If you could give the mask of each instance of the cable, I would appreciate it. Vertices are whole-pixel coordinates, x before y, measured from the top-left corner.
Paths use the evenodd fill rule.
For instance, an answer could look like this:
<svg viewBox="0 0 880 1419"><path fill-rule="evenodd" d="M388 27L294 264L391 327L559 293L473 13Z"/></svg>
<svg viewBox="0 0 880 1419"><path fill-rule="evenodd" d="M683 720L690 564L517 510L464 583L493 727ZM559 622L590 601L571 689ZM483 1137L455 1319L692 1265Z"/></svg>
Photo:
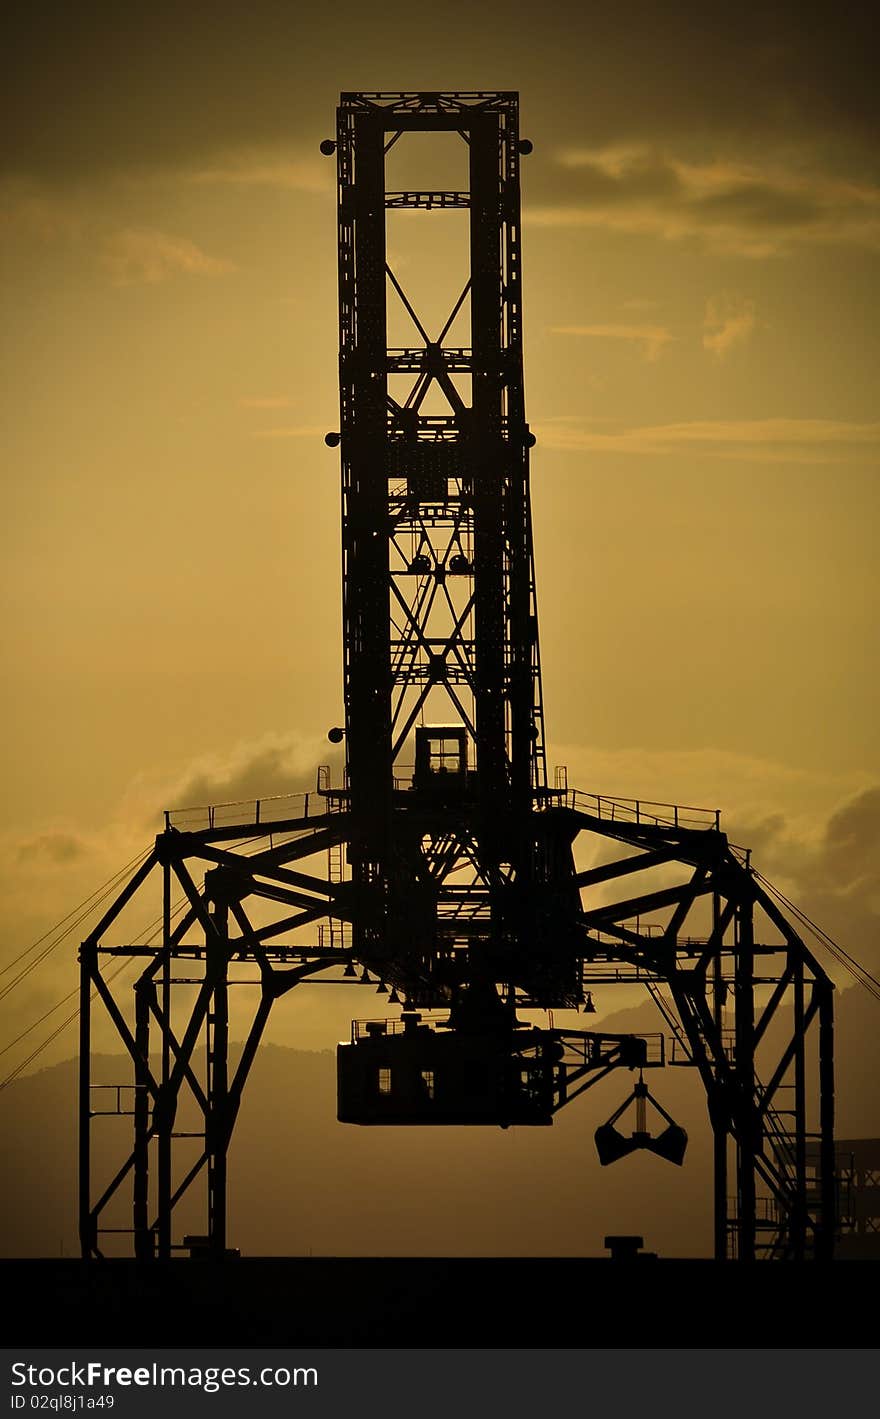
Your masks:
<svg viewBox="0 0 880 1419"><path fill-rule="evenodd" d="M772 894L791 911L801 923L806 926L840 963L845 965L851 975L874 994L880 993L880 982L864 966L841 947L820 927L807 916L805 912L788 899L783 893L760 874L756 874Z"/></svg>
<svg viewBox="0 0 880 1419"><path fill-rule="evenodd" d="M146 848L93 892L84 901L74 908L54 926L48 930L34 943L0 969L0 976L5 974L69 920L107 889L112 887L120 877L144 860L152 849Z"/></svg>
<svg viewBox="0 0 880 1419"><path fill-rule="evenodd" d="M876 1000L880 1001L880 981L857 960L841 947L820 927L758 871L754 871L754 875L780 903L793 913L797 920L809 930L814 936L847 971L856 982L864 987Z"/></svg>
<svg viewBox="0 0 880 1419"><path fill-rule="evenodd" d="M7 972L68 923L65 930L47 945L11 980L0 989L0 1002L24 980L68 938L74 929L94 913L103 902L115 892L118 886L134 865L144 862L151 849L147 849L124 867L88 898L5 967L0 974Z"/></svg>
<svg viewBox="0 0 880 1419"><path fill-rule="evenodd" d="M0 1001L28 976L57 946L113 892L120 881L132 868L141 864L152 849L148 848L134 858L40 938L0 971L0 976L22 960L68 922L67 929L35 958L10 982L0 990ZM60 1025L0 1082L0 1091L21 1074L80 1014L78 1006ZM0 1057L17 1045L60 1008L80 992L77 987L46 1011L14 1039L0 1049ZM163 926L164 918L163 912L139 932L131 944L149 944ZM172 907L169 920L174 920L188 904L188 897L182 896ZM130 960L121 962L119 968L106 977L107 984L117 979L124 969L134 963ZM261 842L267 834L261 833L239 844L242 849ZM245 856L255 855L261 849L255 848L253 852Z"/></svg>
<svg viewBox="0 0 880 1419"><path fill-rule="evenodd" d="M0 1049L0 1057L12 1049L41 1024L65 1004L79 994L79 987L77 986L65 996L46 1011L15 1038ZM181 898L172 908L170 920L174 920L180 914L187 902L187 898ZM136 944L146 931L156 927L155 921L144 928L132 944ZM79 1012L78 1009L70 1019L74 1019ZM157 931L153 929L152 935L156 935ZM161 925L162 918L157 919Z"/></svg>
<svg viewBox="0 0 880 1419"><path fill-rule="evenodd" d="M60 1000L24 1030L14 1039L0 1049L0 1056L12 1049L51 1015L79 993L79 987L76 987Z"/></svg>
<svg viewBox="0 0 880 1419"><path fill-rule="evenodd" d="M16 1079L31 1063L41 1055L56 1038L78 1018L80 1012L78 1007L38 1046L9 1073L0 1083L0 1092ZM118 968L107 976L107 984L111 983L116 980L123 971L135 963L131 958L121 962ZM93 991L91 998L95 998L97 991Z"/></svg>
<svg viewBox="0 0 880 1419"><path fill-rule="evenodd" d="M0 1091L17 1078L35 1059L39 1057L58 1036L78 1018L80 1011L78 1007L50 1033L48 1037L11 1071L0 1083ZM16 1044L70 999L79 993L78 986L30 1026L15 1040L0 1050L1 1055ZM112 983L128 968L135 964L135 958L120 961L116 970L110 972L106 978L106 984ZM136 939L134 944L150 930L151 934L145 945L158 933L164 919L160 916L141 931ZM180 915L187 903L185 896L171 909L171 920ZM93 1001L97 994L96 990L90 995Z"/></svg>

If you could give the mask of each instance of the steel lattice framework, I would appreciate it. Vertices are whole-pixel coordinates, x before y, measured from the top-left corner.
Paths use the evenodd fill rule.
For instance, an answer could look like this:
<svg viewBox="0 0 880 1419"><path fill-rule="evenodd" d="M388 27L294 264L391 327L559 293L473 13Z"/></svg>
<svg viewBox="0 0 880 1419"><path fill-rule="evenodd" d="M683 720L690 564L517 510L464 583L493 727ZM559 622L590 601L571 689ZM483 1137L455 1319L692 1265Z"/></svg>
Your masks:
<svg viewBox="0 0 880 1419"><path fill-rule="evenodd" d="M514 93L342 94L337 125L338 196L341 426L327 442L341 445L345 711L346 781L336 788L321 770L316 793L170 813L153 849L81 949L80 1229L84 1255L101 1255L106 1233L129 1233L139 1258L164 1257L185 1243L173 1231L179 1203L206 1182L204 1249L226 1250L226 1156L248 1074L275 1001L303 982L378 981L406 1006L402 1021L356 1028L340 1068L340 1116L360 1123L543 1122L612 1069L688 1063L703 1081L715 1144L715 1255L830 1257L834 1234L832 985L786 916L721 830L717 813L582 794L547 782L529 491L529 434L523 392L519 165L518 98ZM386 210L467 213L469 265L446 323L433 338L388 261ZM517 1011L590 1008L594 986L643 983L660 1010L656 1038L523 1026ZM395 143L440 131L462 139L468 189L387 191L384 157ZM92 1080L92 1007L105 1009L132 1062L132 1078L105 1111ZM113 1174L96 1185L89 1143L102 1112L131 1115L134 1134ZM248 1036L231 1066L228 998L237 985L255 999ZM138 943L125 934L130 908L153 892L158 911L157 940ZM388 300L400 302L414 329L413 344L388 348ZM446 1102L435 1096L435 1068L457 1057L463 1073ZM113 983L125 961L139 968L133 992ZM421 1093L394 1092L409 1067ZM475 1086L475 1060L497 1082ZM448 413L427 412L431 398L446 401Z"/></svg>

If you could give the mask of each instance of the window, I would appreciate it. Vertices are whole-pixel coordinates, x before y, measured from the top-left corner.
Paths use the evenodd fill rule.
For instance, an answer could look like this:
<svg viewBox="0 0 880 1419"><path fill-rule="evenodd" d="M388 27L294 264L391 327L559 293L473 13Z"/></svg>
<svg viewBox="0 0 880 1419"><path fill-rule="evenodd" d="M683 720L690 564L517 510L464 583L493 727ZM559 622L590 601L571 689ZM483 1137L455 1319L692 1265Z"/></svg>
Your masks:
<svg viewBox="0 0 880 1419"><path fill-rule="evenodd" d="M456 738L431 739L429 746L429 770L433 773L461 773L462 748L460 740Z"/></svg>
<svg viewBox="0 0 880 1419"><path fill-rule="evenodd" d="M379 1094L385 1096L390 1095L391 1091L391 1070L387 1067L380 1067L378 1070L378 1090Z"/></svg>
<svg viewBox="0 0 880 1419"><path fill-rule="evenodd" d="M420 1075L425 1094L428 1099L433 1100L435 1096L435 1091L434 1070L423 1070Z"/></svg>
<svg viewBox="0 0 880 1419"><path fill-rule="evenodd" d="M416 728L414 786L434 795L448 791L457 792L465 786L468 772L468 753L467 730L460 726L435 725Z"/></svg>

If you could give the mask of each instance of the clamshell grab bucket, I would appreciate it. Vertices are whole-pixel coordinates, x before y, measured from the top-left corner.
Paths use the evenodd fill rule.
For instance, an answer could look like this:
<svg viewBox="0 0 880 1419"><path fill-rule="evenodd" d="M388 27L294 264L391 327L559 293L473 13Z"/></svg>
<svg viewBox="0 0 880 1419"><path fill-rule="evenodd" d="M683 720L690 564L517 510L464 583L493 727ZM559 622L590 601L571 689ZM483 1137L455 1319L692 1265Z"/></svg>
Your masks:
<svg viewBox="0 0 880 1419"><path fill-rule="evenodd" d="M600 1164L606 1166L639 1149L650 1151L679 1167L683 1162L688 1140L686 1131L677 1124L660 1104L650 1094L646 1084L640 1079L632 1092L606 1123L598 1127L594 1135ZM667 1123L667 1127L655 1137L647 1130L646 1106L649 1101ZM628 1137L614 1126L632 1103L636 1103L636 1130Z"/></svg>

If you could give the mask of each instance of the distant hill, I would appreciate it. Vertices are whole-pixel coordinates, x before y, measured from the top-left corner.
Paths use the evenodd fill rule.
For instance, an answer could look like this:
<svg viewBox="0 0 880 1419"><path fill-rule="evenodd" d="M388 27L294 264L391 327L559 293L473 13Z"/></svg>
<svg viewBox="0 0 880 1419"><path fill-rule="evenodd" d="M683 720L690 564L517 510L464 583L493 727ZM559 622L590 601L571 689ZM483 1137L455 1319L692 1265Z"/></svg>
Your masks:
<svg viewBox="0 0 880 1419"><path fill-rule="evenodd" d="M693 1070L671 1068L651 1074L650 1088L691 1136L687 1157L681 1170L649 1154L636 1154L604 1170L598 1163L592 1134L631 1090L629 1073L613 1076L562 1111L550 1129L372 1129L336 1123L334 1052L305 1052L266 1044L255 1062L230 1155L230 1242L247 1255L435 1256L581 1256L602 1254L605 1234L638 1232L660 1255L701 1256L711 1250L711 1150L702 1089ZM71 1060L16 1081L0 1094L0 1115L5 1163L0 1191L0 1256L76 1255L76 1062ZM851 990L839 996L837 1016L837 1134L845 1137L880 1136L880 1009L864 992ZM130 1119L96 1121L95 1177L109 1178L119 1154L108 1147L114 1134L128 1142ZM604 1020L601 1027L613 1031L657 1029L657 1017L651 1005ZM95 1061L95 1077L112 1083L128 1077L124 1060L106 1056ZM178 1222L178 1231L202 1228L197 1209Z"/></svg>

